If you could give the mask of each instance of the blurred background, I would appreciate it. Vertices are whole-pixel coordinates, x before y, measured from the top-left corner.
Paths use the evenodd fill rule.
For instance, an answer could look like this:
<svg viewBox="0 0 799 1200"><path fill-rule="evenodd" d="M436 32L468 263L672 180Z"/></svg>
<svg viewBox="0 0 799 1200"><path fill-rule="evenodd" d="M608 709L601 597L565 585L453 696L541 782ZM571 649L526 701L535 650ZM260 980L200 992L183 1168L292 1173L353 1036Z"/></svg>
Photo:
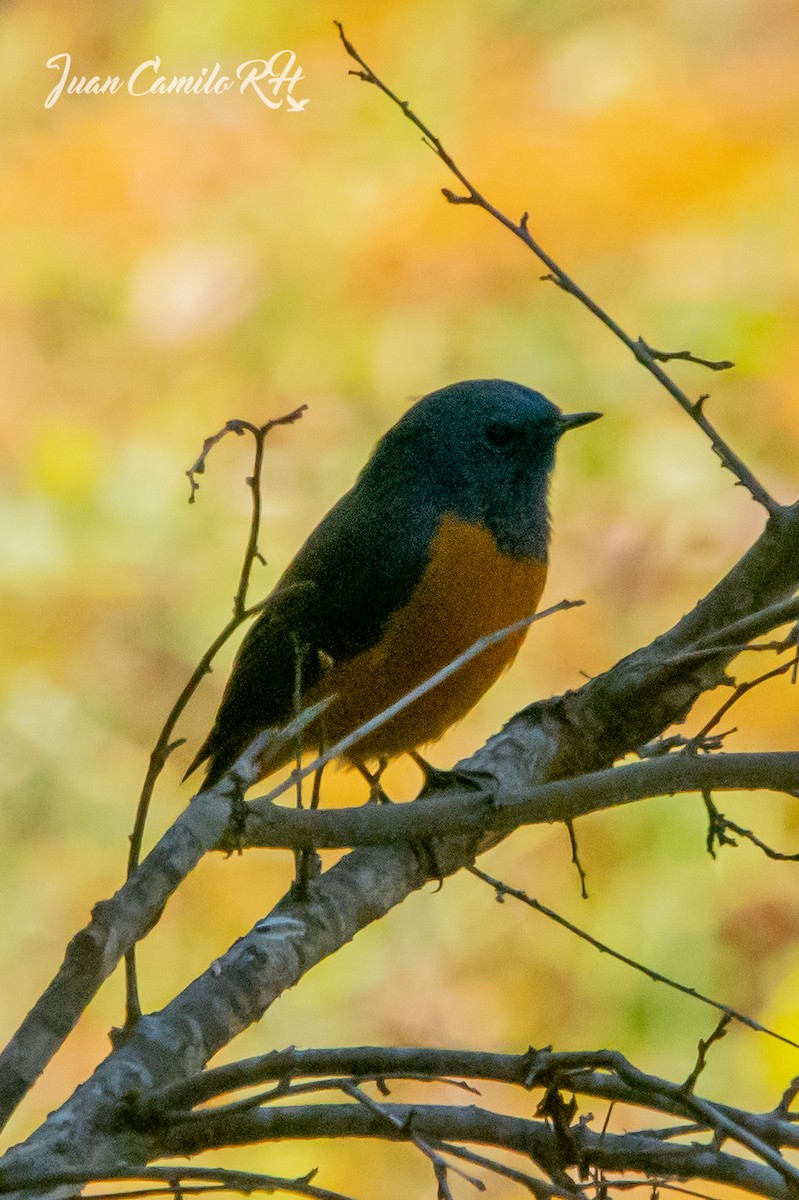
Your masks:
<svg viewBox="0 0 799 1200"><path fill-rule="evenodd" d="M150 747L196 659L228 617L247 532L251 446L231 436L214 451L195 506L184 474L207 437L233 416L260 422L307 403L303 421L270 436L265 469L265 516L251 599L268 591L305 535L352 480L377 438L418 395L460 378L501 375L539 388L566 410L601 408L607 419L563 444L552 496L555 532L546 601L583 597L587 606L535 628L512 670L430 756L443 767L471 752L523 703L579 684L676 621L761 532L763 515L724 471L697 430L600 324L540 276L542 267L484 214L446 205L438 189L453 182L407 122L378 92L352 78L332 20L338 18L364 57L436 132L475 184L513 218L528 209L532 233L624 327L658 347L735 360L736 370L715 376L681 363L673 371L692 396L709 390L708 414L779 500L797 496L799 317L799 8L789 0L498 0L402 0L397 4L224 0L202 9L184 0L29 1L0 7L0 448L0 635L3 647L0 689L0 894L7 917L0 932L0 1031L5 1042L60 964L66 941L123 877L128 834ZM466 876L416 896L307 977L233 1048L237 1057L277 1047L388 1042L508 1050L616 1046L644 1069L683 1079L716 1019L708 1009L639 977ZM522 830L484 859L485 868L557 908L609 943L799 1039L796 864L767 862L749 845L708 859L701 799L649 801L577 823L591 899L582 902L563 829ZM288 855L266 852L204 862L175 898L141 952L144 1006L157 1009L271 906L291 879ZM45 62L69 52L75 75L123 76L157 54L167 76L238 64L291 48L305 77L294 89L303 111L270 110L253 95L66 95L44 108L58 75ZM401 1148L289 1144L235 1155L249 1168L300 1173L320 1165L320 1184L365 1196L432 1195L428 1166ZM703 1090L743 1106L771 1106L799 1067L799 1053L738 1028L712 1054ZM108 1050L107 1029L122 1020L122 980L114 976L13 1123L16 1140L65 1097ZM783 679L754 692L731 714L729 748L795 748L796 693ZM234 647L229 647L180 726L190 745L174 754L153 804L151 840L173 820L191 793L178 781L215 711ZM785 850L798 849L795 804L746 795L720 798L724 810ZM330 774L326 803L365 798L351 775ZM410 797L418 776L400 764L388 790Z"/></svg>

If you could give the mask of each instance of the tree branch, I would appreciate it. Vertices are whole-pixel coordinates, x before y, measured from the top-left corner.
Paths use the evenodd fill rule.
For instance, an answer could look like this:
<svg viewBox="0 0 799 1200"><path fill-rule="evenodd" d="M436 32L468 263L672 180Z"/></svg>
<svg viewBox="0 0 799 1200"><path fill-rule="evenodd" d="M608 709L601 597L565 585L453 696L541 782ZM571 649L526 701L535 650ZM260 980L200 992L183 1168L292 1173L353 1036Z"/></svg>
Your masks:
<svg viewBox="0 0 799 1200"><path fill-rule="evenodd" d="M239 1113L236 1117L217 1121L212 1114L173 1125L164 1138L166 1154L194 1154L208 1149L255 1144L280 1139L359 1137L411 1141L411 1132L434 1143L454 1140L514 1151L530 1159L547 1174L577 1167L583 1172L591 1167L693 1178L734 1185L764 1196L788 1200L793 1194L795 1169L782 1159L779 1170L769 1163L755 1162L708 1145L671 1143L645 1134L614 1134L592 1130L586 1122L570 1125L568 1140L559 1137L547 1122L504 1115L478 1107L383 1103L379 1114L359 1104L325 1104L262 1109Z"/></svg>
<svg viewBox="0 0 799 1200"><path fill-rule="evenodd" d="M144 1162L164 1152L163 1130L134 1128L125 1118L132 1100L196 1075L213 1054L264 1013L281 992L425 882L425 873L409 845L358 848L309 885L307 898L290 895L164 1009L142 1019L85 1084L23 1144L7 1152L0 1167L2 1181L51 1170L109 1171L120 1161ZM540 783L603 769L684 719L699 695L725 681L725 669L745 639L730 634L739 625L754 637L781 622L762 611L782 600L799 582L799 504L787 509L777 505L705 419L700 401L690 402L655 362L650 351L621 330L532 242L525 217L516 225L479 197L428 129L401 105L468 191L459 201L482 206L540 256L559 282L610 327L704 429L722 460L771 514L763 535L701 603L671 630L574 692L529 706L458 769L469 777L495 782L497 795L522 798ZM221 841L231 810L231 799L213 791L200 795L112 901L98 907L92 925L72 943L67 964L0 1061L0 1103L9 1112L74 1022L78 1012L126 949L151 926L169 895L204 852ZM413 1108L413 1129L422 1136L482 1141L530 1152L531 1145L553 1169L573 1165L709 1178L782 1199L796 1189L780 1163L750 1162L711 1147L676 1145L654 1136L598 1134L583 1124L569 1128L569 1158L549 1124L502 1117L473 1108L440 1107ZM272 1137L280 1126L292 1136L318 1136L320 1128L358 1129L370 1136L385 1136L386 1124L359 1104L292 1107L276 1118L274 1108L236 1115L235 1132L240 1139ZM441 838L436 847L437 868L445 875L465 866L502 836L495 828ZM718 1105L711 1111L691 1110L694 1121L716 1122ZM429 792L431 803L444 792L434 785ZM31 1040L30 1056L22 1050L23 1035ZM661 1103L683 1103L671 1092ZM379 83L364 64L363 78Z"/></svg>
<svg viewBox="0 0 799 1200"><path fill-rule="evenodd" d="M194 797L188 806L123 886L109 899L95 904L89 924L72 938L58 973L24 1020L13 1038L0 1054L0 1119L4 1124L75 1025L82 1012L127 951L150 930L157 921L168 899L203 856L221 841L235 811L235 798L229 794L229 774L217 786ZM261 747L259 738L236 762L233 770L244 783L258 778L257 758Z"/></svg>
<svg viewBox="0 0 799 1200"><path fill-rule="evenodd" d="M762 1024L749 1016L657 971L604 943L522 890L513 887L472 866L469 870L475 876L493 888L499 901L503 903L505 896L510 896L562 926L599 951L636 970L655 982L662 983L673 989L723 1013L725 1020L733 1019L753 1030L759 1032L793 1047L799 1050L799 1043Z"/></svg>
<svg viewBox="0 0 799 1200"><path fill-rule="evenodd" d="M307 900L287 895L272 912L160 1013L143 1018L128 1041L97 1068L90 1091L79 1091L24 1144L5 1156L12 1162L51 1154L56 1146L63 1166L64 1128L71 1130L68 1144L80 1155L90 1130L99 1163L113 1165L119 1150L116 1136L103 1119L104 1136L97 1136L96 1122L131 1091L142 1093L196 1073L208 1059L262 1013L308 970L425 883L425 873L410 848L396 845L355 850L310 885ZM476 754L458 765L460 770L496 779L503 795L524 795L535 784L600 768L654 738L673 722L682 720L699 694L723 680L727 661L738 651L728 643L730 628L741 622L755 636L779 623L786 606L778 604L799 582L799 508L798 504L770 519L762 536L702 602L668 632L572 693L531 705L516 716ZM482 836L449 837L436 842L437 867L445 876L464 866L502 836L492 831ZM137 1160L147 1161L150 1148L145 1138L137 1147ZM708 655L680 657L698 648L708 648ZM225 827L221 821L213 845L218 843Z"/></svg>
<svg viewBox="0 0 799 1200"><path fill-rule="evenodd" d="M341 23L335 21L341 40L347 55L358 63L360 69L350 73L376 87L394 103L408 120L422 133L423 140L461 184L465 191L462 195L442 187L442 194L449 203L475 207L484 211L521 241L546 267L548 273L542 278L553 282L576 299L616 336L633 354L641 364L669 393L705 434L722 463L770 515L778 514L780 507L747 466L724 440L704 414L703 407L706 395L692 401L658 363L672 358L689 358L713 369L721 369L732 364L694 358L689 352L674 352L652 351L643 338L633 338L569 276L532 236L529 230L529 217L526 211L517 223L496 207L474 186L455 162L433 131L375 74L346 36Z"/></svg>
<svg viewBox="0 0 799 1200"><path fill-rule="evenodd" d="M519 1055L439 1048L353 1047L299 1050L292 1048L206 1070L190 1079L154 1093L139 1108L139 1119L149 1122L180 1120L181 1112L232 1092L275 1081L287 1089L296 1080L321 1080L326 1084L331 1076L348 1076L362 1083L375 1080L386 1095L387 1083L395 1079L434 1082L446 1081L484 1080L531 1090L556 1084L560 1089L621 1104L655 1110L669 1116L686 1117L683 1088L674 1091L668 1082L640 1072L620 1053L608 1050L559 1052L531 1048ZM771 1146L799 1149L799 1128L783 1103L770 1112L755 1114L716 1102L712 1105L730 1121ZM703 1120L692 1114L692 1130L706 1127ZM280 1100L282 1093L279 1087L272 1091L273 1100Z"/></svg>
<svg viewBox="0 0 799 1200"><path fill-rule="evenodd" d="M294 423L299 420L307 406L303 405L289 413L258 426L241 419L229 420L221 430L205 439L200 455L186 473L191 487L189 502L194 504L199 485L196 478L204 472L210 450L230 432L240 437L247 431L253 436L255 447L253 470L247 480L252 496L252 509L249 530L231 617L202 656L169 712L150 755L148 767L138 801L129 846L126 874L128 880L138 867L149 810L157 781L170 754L183 740L173 741L173 734L179 720L220 650L252 612L246 607L251 572L256 559L263 560L258 547L261 512L261 482L265 439L273 428ZM126 1004L125 1029L132 1028L141 1015L138 987L135 948L133 943L125 954Z"/></svg>
<svg viewBox="0 0 799 1200"><path fill-rule="evenodd" d="M530 787L524 793L506 792L501 772L453 771L451 787L426 793L411 804L392 806L360 806L330 810L300 810L279 806L261 797L248 803L241 841L245 846L267 848L331 849L392 843L401 840L416 842L452 835L506 834L521 826L567 821L591 813L650 798L697 792L709 787L715 790L767 790L794 795L799 789L799 752L751 752L704 755L673 754Z"/></svg>
<svg viewBox="0 0 799 1200"><path fill-rule="evenodd" d="M0 1185L4 1192L41 1193L66 1185L83 1185L99 1181L122 1182L133 1180L151 1183L163 1182L167 1188L136 1193L126 1190L114 1189L113 1196L139 1195L143 1196L170 1195L177 1200L182 1193L199 1194L217 1191L237 1191L247 1195L261 1191L271 1194L281 1192L306 1197L310 1200L353 1200L343 1194L314 1186L310 1183L315 1171L303 1178L291 1179L256 1173L218 1168L170 1167L117 1168L88 1174L78 1171L56 1171L45 1174L15 1175L10 1172L0 1172ZM185 1186L190 1180L195 1186Z"/></svg>

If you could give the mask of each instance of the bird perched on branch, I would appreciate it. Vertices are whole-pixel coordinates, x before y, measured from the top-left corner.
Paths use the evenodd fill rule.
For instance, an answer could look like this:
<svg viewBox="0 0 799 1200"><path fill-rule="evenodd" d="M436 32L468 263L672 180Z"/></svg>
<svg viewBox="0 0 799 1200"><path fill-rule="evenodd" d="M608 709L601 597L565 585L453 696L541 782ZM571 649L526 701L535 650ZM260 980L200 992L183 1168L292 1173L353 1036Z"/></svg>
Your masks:
<svg viewBox="0 0 799 1200"><path fill-rule="evenodd" d="M485 636L535 613L546 579L550 528L547 493L557 442L563 433L599 418L596 412L565 415L539 392L503 380L468 380L424 396L383 436L355 483L313 531L285 572L241 645L213 727L186 774L208 760L205 787L216 783L260 732L285 726L302 706L333 696L322 716L303 733L307 749L328 747L398 700ZM354 764L390 758L437 740L476 703L519 652L527 627L483 650L453 674L352 747L346 756ZM269 759L265 774L295 757L291 741Z"/></svg>

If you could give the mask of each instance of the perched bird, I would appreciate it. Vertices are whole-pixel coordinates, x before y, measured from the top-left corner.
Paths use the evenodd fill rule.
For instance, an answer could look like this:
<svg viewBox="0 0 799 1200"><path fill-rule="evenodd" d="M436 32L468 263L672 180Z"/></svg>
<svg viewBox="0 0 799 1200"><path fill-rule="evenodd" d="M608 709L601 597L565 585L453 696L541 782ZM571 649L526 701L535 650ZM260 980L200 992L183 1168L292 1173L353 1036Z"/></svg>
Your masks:
<svg viewBox="0 0 799 1200"><path fill-rule="evenodd" d="M330 746L419 685L482 637L535 613L545 583L550 532L547 493L557 442L564 432L599 418L596 412L565 415L539 392L503 380L468 380L423 396L382 438L355 483L313 531L283 575L241 645L213 727L186 774L208 760L205 787L217 782L261 731L284 726L303 707L329 695L335 697L320 718L303 735L308 750ZM346 757L354 764L389 758L435 741L470 710L519 652L526 628L488 648L352 748ZM290 743L265 774L295 757Z"/></svg>

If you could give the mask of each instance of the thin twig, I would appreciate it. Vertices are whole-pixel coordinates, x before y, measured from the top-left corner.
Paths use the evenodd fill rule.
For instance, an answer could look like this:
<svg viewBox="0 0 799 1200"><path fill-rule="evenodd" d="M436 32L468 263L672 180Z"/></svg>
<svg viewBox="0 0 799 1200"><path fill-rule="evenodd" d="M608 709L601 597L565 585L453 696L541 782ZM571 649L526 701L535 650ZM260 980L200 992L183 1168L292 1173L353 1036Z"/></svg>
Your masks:
<svg viewBox="0 0 799 1200"><path fill-rule="evenodd" d="M712 1045L721 1040L726 1034L731 1018L730 1013L724 1013L714 1030L707 1039L699 1039L696 1062L691 1072L683 1085L683 1089L688 1093L693 1092L696 1083L700 1075L707 1065L707 1058L708 1052Z"/></svg>
<svg viewBox="0 0 799 1200"><path fill-rule="evenodd" d="M539 1200L554 1200L555 1196L561 1200L576 1200L584 1194L576 1186L568 1190L555 1184L551 1184L496 1160L461 1146L446 1142L441 1142L441 1148L450 1154L482 1167L498 1175L518 1183L529 1191Z"/></svg>
<svg viewBox="0 0 799 1200"><path fill-rule="evenodd" d="M423 140L465 189L464 193L457 193L442 187L442 194L449 203L476 207L486 212L521 241L548 268L545 277L574 297L607 327L633 354L639 362L669 393L704 432L722 463L764 508L770 515L780 512L781 508L746 465L723 439L704 414L703 408L704 396L693 402L656 361L656 356L662 359L665 352L653 353L642 339L632 337L569 276L531 235L528 224L530 216L525 212L517 223L495 206L474 186L457 165L433 131L372 70L346 36L340 23L335 21L345 51L361 68L350 73L375 86L393 102L422 135ZM678 352L677 357L686 357L685 352ZM709 365L710 360L704 360L702 365Z"/></svg>
<svg viewBox="0 0 799 1200"><path fill-rule="evenodd" d="M584 1188L601 1187L608 1191L631 1190L645 1187L652 1190L655 1197L658 1189L667 1190L699 1200L718 1200L718 1198L702 1192L677 1185L668 1178L653 1177L640 1180L632 1180L624 1178L614 1179L604 1177L601 1185L589 1183L583 1184Z"/></svg>
<svg viewBox="0 0 799 1200"><path fill-rule="evenodd" d="M96 1181L127 1180L151 1180L167 1184L173 1195L176 1189L183 1190L183 1181L207 1182L210 1190L238 1191L247 1194L257 1191L272 1193L279 1191L288 1192L318 1200L353 1200L344 1194L312 1186L310 1180L317 1174L315 1170L302 1177L292 1180L271 1175L219 1168L188 1167L130 1166L98 1170L89 1172L71 1170L48 1172L26 1176L3 1176L4 1190L19 1192L41 1192L63 1185L86 1185Z"/></svg>
<svg viewBox="0 0 799 1200"><path fill-rule="evenodd" d="M797 1119L797 1114L791 1111L791 1106L799 1093L799 1076L796 1076L784 1092L778 1104L775 1108L774 1112L779 1118L793 1120Z"/></svg>
<svg viewBox="0 0 799 1200"><path fill-rule="evenodd" d="M663 983L674 990L700 1001L757 1032L762 1033L799 1050L799 1043L762 1025L754 1019L694 989L660 973L602 942L524 892L496 879L473 865L468 868L469 872L493 888L500 903L506 896L510 896L562 926L603 953L643 974L655 982Z"/></svg>
<svg viewBox="0 0 799 1200"><path fill-rule="evenodd" d="M252 495L252 509L247 541L238 584L234 599L232 616L204 653L170 710L153 748L137 805L127 860L126 878L130 879L138 866L149 809L156 783L169 756L183 741L172 741L176 725L219 651L242 624L256 609L247 609L247 596L253 564L258 559L263 561L258 548L261 510L260 496L264 443L269 432L277 426L292 424L300 418L307 407L303 405L289 413L258 426L243 420L231 420L219 431L205 440L200 455L187 472L191 488L189 502L194 503L199 484L196 477L204 473L208 456L212 448L230 432L242 436L246 431L253 436L255 444L253 472L246 480ZM132 1029L142 1015L137 979L136 950L133 946L125 956L126 988L126 1013L124 1031Z"/></svg>
<svg viewBox="0 0 799 1200"><path fill-rule="evenodd" d="M751 680L735 685L733 693L724 702L694 737L690 739L684 748L683 753L690 753L696 750L697 746L702 744L704 740L731 708L744 696L750 691L766 682L792 671L795 662L792 658L789 662L783 663Z"/></svg>
<svg viewBox="0 0 799 1200"><path fill-rule="evenodd" d="M647 344L640 336L637 341L657 362L667 362L675 360L682 360L703 366L712 371L716 372L730 369L734 367L735 363L729 360L712 360L695 355L690 350L674 351L660 351Z"/></svg>
<svg viewBox="0 0 799 1200"><path fill-rule="evenodd" d="M382 726L463 667L466 663L492 646L528 627L535 622L559 612L582 606L585 602L581 600L575 601L563 600L547 609L524 618L477 640L461 654L388 707L339 740L299 771L293 772L290 778L259 799L262 803L269 804L296 785L297 781L323 768L327 763L343 755L360 741Z"/></svg>
<svg viewBox="0 0 799 1200"><path fill-rule="evenodd" d="M737 843L733 839L727 836L726 829L726 820L720 812L712 797L712 791L710 787L706 786L701 789L701 793L708 818L708 825L706 839L706 850L712 858L716 859L716 846L730 845L735 847Z"/></svg>
<svg viewBox="0 0 799 1200"><path fill-rule="evenodd" d="M799 862L799 853L786 853L775 850L755 835L754 832L730 820L715 808L716 822L713 832L719 844L736 845L735 840L725 835L728 830L749 841L767 857L772 860L786 862Z"/></svg>
<svg viewBox="0 0 799 1200"><path fill-rule="evenodd" d="M294 1082L287 1078L280 1079L274 1087L255 1092L241 1099L213 1106L213 1115L215 1119L259 1108L286 1099L328 1091L341 1091L350 1095L349 1088L368 1082L374 1083L384 1096L391 1094L383 1072L370 1072L353 1077L333 1076L322 1079L311 1079L304 1082ZM391 1073L391 1082L433 1083L480 1096L480 1090L463 1080L426 1075L410 1071ZM181 1110L181 1122L193 1119L204 1120L208 1115L208 1109L199 1109L192 1112ZM155 1106L160 1114L163 1110L161 1106Z"/></svg>
<svg viewBox="0 0 799 1200"><path fill-rule="evenodd" d="M413 1132L412 1123L405 1124L355 1084L344 1084L341 1090L369 1110L379 1116L411 1142L429 1159L433 1167L439 1189L439 1196L452 1200L446 1177L449 1170L460 1176L480 1191L485 1191L485 1184L480 1180L445 1161L431 1143Z"/></svg>
<svg viewBox="0 0 799 1200"><path fill-rule="evenodd" d="M188 1186L180 1184L176 1187L169 1184L159 1187L117 1190L106 1192L91 1191L91 1200L146 1200L150 1197L168 1196L175 1200L188 1195L205 1195L239 1189L232 1189L223 1184L210 1183Z"/></svg>
<svg viewBox="0 0 799 1200"><path fill-rule="evenodd" d="M589 898L586 884L587 880L587 875L582 865L580 858L574 823L573 819L567 819L565 822L569 837L571 850L571 860L577 871L580 880L581 898L585 900Z"/></svg>

